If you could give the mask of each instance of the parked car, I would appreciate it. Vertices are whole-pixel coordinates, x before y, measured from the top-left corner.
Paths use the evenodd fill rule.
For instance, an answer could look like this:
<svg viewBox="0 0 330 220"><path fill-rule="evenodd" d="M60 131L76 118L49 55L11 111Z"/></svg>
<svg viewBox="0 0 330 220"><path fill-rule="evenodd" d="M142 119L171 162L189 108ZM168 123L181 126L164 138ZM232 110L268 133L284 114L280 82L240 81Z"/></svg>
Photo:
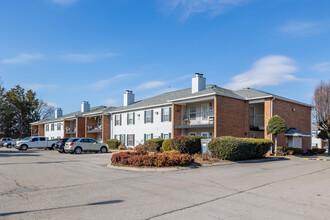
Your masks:
<svg viewBox="0 0 330 220"><path fill-rule="evenodd" d="M59 153L64 153L64 149L65 143L70 139L66 138L65 138L58 140L55 145L55 149L54 150L56 149Z"/></svg>
<svg viewBox="0 0 330 220"><path fill-rule="evenodd" d="M106 144L100 143L95 140L91 138L71 138L73 139L69 139L65 144L64 151L73 154L73 153L77 154L81 154L84 151L91 151L104 153L108 152L108 147Z"/></svg>
<svg viewBox="0 0 330 220"><path fill-rule="evenodd" d="M0 141L0 147L3 147L5 143L12 140L11 138L1 138Z"/></svg>
<svg viewBox="0 0 330 220"><path fill-rule="evenodd" d="M26 151L29 148L42 148L47 149L54 148L57 141L58 140L47 140L47 138L45 137L29 137L22 140L23 141L19 141L16 143L16 147L19 151L20 150Z"/></svg>
<svg viewBox="0 0 330 220"><path fill-rule="evenodd" d="M3 144L3 147L11 148L11 147L15 146L15 140L11 140L6 142Z"/></svg>

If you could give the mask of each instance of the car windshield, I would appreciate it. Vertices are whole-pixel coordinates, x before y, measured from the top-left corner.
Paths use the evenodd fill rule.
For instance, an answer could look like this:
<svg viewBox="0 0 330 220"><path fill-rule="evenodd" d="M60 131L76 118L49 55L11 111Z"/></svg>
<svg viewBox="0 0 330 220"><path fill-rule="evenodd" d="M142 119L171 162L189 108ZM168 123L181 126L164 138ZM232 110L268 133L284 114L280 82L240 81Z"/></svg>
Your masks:
<svg viewBox="0 0 330 220"><path fill-rule="evenodd" d="M22 140L27 141L31 139L33 137L28 137Z"/></svg>
<svg viewBox="0 0 330 220"><path fill-rule="evenodd" d="M70 139L66 142L75 142L79 139Z"/></svg>

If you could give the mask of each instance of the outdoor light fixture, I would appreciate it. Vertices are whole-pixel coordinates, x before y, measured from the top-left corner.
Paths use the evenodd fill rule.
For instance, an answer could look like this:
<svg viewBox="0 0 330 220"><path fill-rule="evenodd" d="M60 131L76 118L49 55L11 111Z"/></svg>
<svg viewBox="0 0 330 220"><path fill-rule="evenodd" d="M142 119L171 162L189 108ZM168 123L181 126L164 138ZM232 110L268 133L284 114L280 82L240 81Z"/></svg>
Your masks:
<svg viewBox="0 0 330 220"><path fill-rule="evenodd" d="M294 113L296 109L294 108L292 108L292 110Z"/></svg>
<svg viewBox="0 0 330 220"><path fill-rule="evenodd" d="M158 115L158 112L155 112L156 115Z"/></svg>
<svg viewBox="0 0 330 220"><path fill-rule="evenodd" d="M140 114L137 114L138 117L140 117Z"/></svg>

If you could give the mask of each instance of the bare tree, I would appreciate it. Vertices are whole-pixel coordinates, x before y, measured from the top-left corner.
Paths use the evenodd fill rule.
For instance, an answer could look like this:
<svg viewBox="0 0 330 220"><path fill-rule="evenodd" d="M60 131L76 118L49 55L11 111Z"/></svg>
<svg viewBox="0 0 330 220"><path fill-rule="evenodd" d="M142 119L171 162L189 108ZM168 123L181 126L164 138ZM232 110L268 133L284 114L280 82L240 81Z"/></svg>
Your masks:
<svg viewBox="0 0 330 220"><path fill-rule="evenodd" d="M326 132L330 133L330 80L326 81L321 81L317 86L315 89L314 94L313 100L314 108L314 117L319 126L321 130L328 131Z"/></svg>
<svg viewBox="0 0 330 220"><path fill-rule="evenodd" d="M55 109L55 107L50 105L45 102L41 100L40 100L37 110L36 110L40 118L40 120L51 118L53 118Z"/></svg>

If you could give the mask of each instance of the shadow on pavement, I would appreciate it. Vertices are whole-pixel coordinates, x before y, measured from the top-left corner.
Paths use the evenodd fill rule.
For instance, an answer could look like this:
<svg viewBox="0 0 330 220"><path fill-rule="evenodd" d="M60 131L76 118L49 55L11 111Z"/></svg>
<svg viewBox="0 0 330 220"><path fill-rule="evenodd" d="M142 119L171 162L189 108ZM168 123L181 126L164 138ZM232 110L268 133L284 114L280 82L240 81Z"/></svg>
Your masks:
<svg viewBox="0 0 330 220"><path fill-rule="evenodd" d="M234 162L238 163L261 163L276 162L286 160L291 160L288 158L264 158L260 159L253 160L237 161Z"/></svg>
<svg viewBox="0 0 330 220"><path fill-rule="evenodd" d="M21 214L36 212L47 211L63 209L72 208L81 207L92 206L105 205L119 203L124 202L124 200L108 200L110 201L105 201L93 203L91 203L80 205L67 206L55 208L41 209L25 211L10 212L4 213L0 213L0 217L3 216L7 216Z"/></svg>
<svg viewBox="0 0 330 220"><path fill-rule="evenodd" d="M29 156L40 156L40 154L35 153L37 152L25 151L0 151L0 157L14 157Z"/></svg>

